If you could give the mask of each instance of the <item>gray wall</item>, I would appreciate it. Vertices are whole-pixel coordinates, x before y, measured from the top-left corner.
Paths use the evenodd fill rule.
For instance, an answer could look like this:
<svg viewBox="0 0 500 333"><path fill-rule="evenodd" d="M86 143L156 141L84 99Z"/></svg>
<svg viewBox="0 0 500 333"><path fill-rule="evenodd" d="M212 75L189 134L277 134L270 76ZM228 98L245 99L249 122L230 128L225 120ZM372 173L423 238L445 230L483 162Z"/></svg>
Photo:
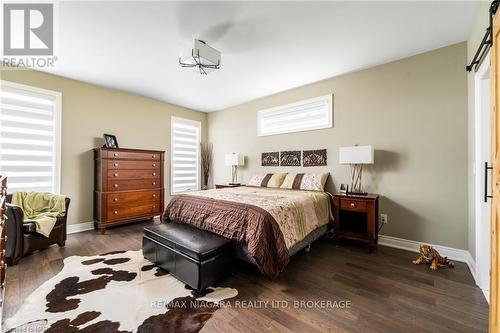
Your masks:
<svg viewBox="0 0 500 333"><path fill-rule="evenodd" d="M433 243L464 249L468 248L467 159L467 82L464 69L467 53L466 43L461 43L412 57L342 76L336 77L264 98L208 115L208 140L214 144L214 160L213 177L215 182L227 182L230 178L230 168L224 165L224 154L232 152L242 153L247 156L246 165L240 171L240 178L244 182L254 173L280 170L317 172L329 171L332 177L327 188L332 191L342 183L349 183L349 166L338 165L338 147L357 144L371 144L376 148L375 163L364 176L364 183L369 191L381 194L381 213L388 214L389 223L383 227L383 234L408 239ZM257 137L257 111L263 109L329 93L334 94L334 128L298 133L261 137ZM296 149L315 149L328 148L328 166L311 168L264 168L260 166L260 152Z"/></svg>

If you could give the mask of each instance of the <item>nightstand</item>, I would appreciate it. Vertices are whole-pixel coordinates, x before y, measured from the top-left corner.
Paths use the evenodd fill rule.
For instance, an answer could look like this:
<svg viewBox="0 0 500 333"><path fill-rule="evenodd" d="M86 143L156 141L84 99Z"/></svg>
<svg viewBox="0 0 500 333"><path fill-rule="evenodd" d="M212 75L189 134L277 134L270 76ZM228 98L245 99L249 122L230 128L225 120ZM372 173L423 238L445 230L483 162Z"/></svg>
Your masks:
<svg viewBox="0 0 500 333"><path fill-rule="evenodd" d="M245 185L239 184L215 184L215 187L216 189L229 188L244 186Z"/></svg>
<svg viewBox="0 0 500 333"><path fill-rule="evenodd" d="M379 200L379 196L374 194L369 194L365 196L355 195L337 193L333 195L334 223L334 236L339 237L364 241L368 243L370 250L377 245L379 225L378 221L379 209L378 204Z"/></svg>

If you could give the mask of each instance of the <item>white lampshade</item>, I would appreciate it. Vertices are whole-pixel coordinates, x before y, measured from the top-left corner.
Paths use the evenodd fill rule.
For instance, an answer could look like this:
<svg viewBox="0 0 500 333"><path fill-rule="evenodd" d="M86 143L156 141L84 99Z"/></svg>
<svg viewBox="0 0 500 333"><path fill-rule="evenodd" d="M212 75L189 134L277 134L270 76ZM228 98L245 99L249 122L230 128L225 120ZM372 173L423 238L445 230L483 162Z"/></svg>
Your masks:
<svg viewBox="0 0 500 333"><path fill-rule="evenodd" d="M244 155L235 153L230 153L232 154L226 154L225 157L225 165L228 166L243 166L244 164Z"/></svg>
<svg viewBox="0 0 500 333"><path fill-rule="evenodd" d="M361 146L341 147L339 150L339 164L374 164L374 148L370 145L365 146Z"/></svg>

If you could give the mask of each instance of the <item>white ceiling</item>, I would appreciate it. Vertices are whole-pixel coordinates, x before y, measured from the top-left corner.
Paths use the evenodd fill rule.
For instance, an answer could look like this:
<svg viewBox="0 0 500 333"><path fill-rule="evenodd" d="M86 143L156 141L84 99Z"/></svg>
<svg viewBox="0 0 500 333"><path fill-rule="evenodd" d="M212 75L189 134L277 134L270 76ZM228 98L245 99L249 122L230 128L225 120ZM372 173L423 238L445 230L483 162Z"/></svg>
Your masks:
<svg viewBox="0 0 500 333"><path fill-rule="evenodd" d="M427 1L415 2L400 1L396 2L76 2L59 2L58 60L53 73L105 86L123 90L201 111L215 111L292 88L348 72L391 61L466 40L478 7L478 2L437 2ZM195 70L178 67L178 57L190 54L194 38L200 38L222 52L222 68L203 77Z"/></svg>

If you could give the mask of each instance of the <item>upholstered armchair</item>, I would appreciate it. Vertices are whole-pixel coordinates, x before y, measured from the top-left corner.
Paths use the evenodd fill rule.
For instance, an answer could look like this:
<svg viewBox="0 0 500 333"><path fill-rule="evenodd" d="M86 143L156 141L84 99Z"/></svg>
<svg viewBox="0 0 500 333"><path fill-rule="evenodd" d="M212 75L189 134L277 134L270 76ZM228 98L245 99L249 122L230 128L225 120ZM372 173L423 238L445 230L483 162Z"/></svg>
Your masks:
<svg viewBox="0 0 500 333"><path fill-rule="evenodd" d="M16 265L22 257L31 252L47 248L51 245L56 243L62 248L65 244L67 233L66 229L67 223L67 215L70 201L69 197L65 199L66 212L59 215L49 237L36 233L36 227L34 223L24 223L24 215L22 209L14 205L10 204L12 199L12 195L7 195L7 227L6 231L7 235L6 246L6 259L8 265Z"/></svg>

